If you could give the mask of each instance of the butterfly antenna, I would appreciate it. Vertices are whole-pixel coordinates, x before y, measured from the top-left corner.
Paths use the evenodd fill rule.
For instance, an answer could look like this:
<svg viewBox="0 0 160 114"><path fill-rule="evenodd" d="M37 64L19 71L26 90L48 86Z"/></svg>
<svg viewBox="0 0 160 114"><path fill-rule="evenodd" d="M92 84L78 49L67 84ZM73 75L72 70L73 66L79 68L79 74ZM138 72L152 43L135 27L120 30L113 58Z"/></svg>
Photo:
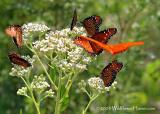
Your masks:
<svg viewBox="0 0 160 114"><path fill-rule="evenodd" d="M77 11L75 7L73 14L71 23L70 30L73 30L74 26L76 26L77 22Z"/></svg>

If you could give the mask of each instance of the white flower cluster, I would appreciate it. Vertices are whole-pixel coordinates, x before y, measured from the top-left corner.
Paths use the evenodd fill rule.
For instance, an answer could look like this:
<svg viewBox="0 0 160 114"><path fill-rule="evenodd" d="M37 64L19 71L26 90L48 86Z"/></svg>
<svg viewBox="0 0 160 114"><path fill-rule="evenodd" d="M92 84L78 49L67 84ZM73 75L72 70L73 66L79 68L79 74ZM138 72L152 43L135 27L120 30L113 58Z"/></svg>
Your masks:
<svg viewBox="0 0 160 114"><path fill-rule="evenodd" d="M31 33L36 32L44 32L48 30L49 30L51 29L44 24L36 23L27 23L29 24L24 24L22 27L23 34L23 38L28 38L29 37Z"/></svg>
<svg viewBox="0 0 160 114"><path fill-rule="evenodd" d="M100 92L109 91L111 87L115 88L115 85L118 83L115 81L113 82L111 86L107 87L104 86L104 84L103 80L99 77L93 77L89 79L88 80L88 85L92 88L99 91Z"/></svg>
<svg viewBox="0 0 160 114"><path fill-rule="evenodd" d="M34 76L33 80L31 84L31 87L34 89L40 90L44 90L48 87L50 87L50 86L43 75L39 75L41 76Z"/></svg>
<svg viewBox="0 0 160 114"><path fill-rule="evenodd" d="M18 89L17 93L18 95L22 95L26 96L27 94L27 87L23 87L19 89Z"/></svg>
<svg viewBox="0 0 160 114"><path fill-rule="evenodd" d="M75 27L73 31L72 30L71 32L69 28L61 30L62 31L54 31L56 32L51 31L50 33L46 34L45 39L38 41L34 42L34 48L39 51L44 53L53 52L51 53L56 53L57 57L56 58L58 59L53 61L58 67L64 70L69 70L73 68L82 70L86 69L86 64L87 64L91 61L91 57L89 57L87 53L84 53L83 48L80 47L75 44L74 43L73 39L77 36L84 33L84 31L82 27L81 28L77 28Z"/></svg>
<svg viewBox="0 0 160 114"><path fill-rule="evenodd" d="M53 97L54 95L54 93L52 89L50 89L44 93L49 97Z"/></svg>
<svg viewBox="0 0 160 114"><path fill-rule="evenodd" d="M25 68L21 66L14 64L13 65L13 66L9 74L12 76L18 76L19 77L28 75L28 74L33 66L33 65L32 65L35 60L34 57L30 58L29 56L21 56L21 57L29 62L32 66L30 67Z"/></svg>
<svg viewBox="0 0 160 114"><path fill-rule="evenodd" d="M32 58L30 56L26 55L27 56L21 56L21 57L29 62L32 66L30 67L33 67L33 63L35 62L35 57L37 56L33 55Z"/></svg>
<svg viewBox="0 0 160 114"><path fill-rule="evenodd" d="M104 84L102 79L98 77L93 77L89 79L88 78L88 83L90 87L98 90L104 89Z"/></svg>

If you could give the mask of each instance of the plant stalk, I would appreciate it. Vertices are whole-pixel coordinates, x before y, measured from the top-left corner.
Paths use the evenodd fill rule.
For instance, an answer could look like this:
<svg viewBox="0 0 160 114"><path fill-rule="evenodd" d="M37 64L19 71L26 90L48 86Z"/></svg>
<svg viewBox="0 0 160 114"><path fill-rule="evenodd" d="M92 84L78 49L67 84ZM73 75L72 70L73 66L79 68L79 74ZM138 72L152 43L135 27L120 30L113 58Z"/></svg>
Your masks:
<svg viewBox="0 0 160 114"><path fill-rule="evenodd" d="M55 113L53 114L60 114L61 102L60 103L61 99L61 76L60 74L58 85L57 95L56 100Z"/></svg>

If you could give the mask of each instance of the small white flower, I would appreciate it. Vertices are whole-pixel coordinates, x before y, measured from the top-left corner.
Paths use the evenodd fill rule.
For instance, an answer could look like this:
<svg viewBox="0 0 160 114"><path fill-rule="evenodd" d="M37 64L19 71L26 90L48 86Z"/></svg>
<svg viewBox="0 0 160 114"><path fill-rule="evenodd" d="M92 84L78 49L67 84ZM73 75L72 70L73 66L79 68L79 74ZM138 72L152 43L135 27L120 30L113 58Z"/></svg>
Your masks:
<svg viewBox="0 0 160 114"><path fill-rule="evenodd" d="M63 70L68 71L72 69L78 69L81 71L86 69L86 65L91 62L91 57L88 56L88 53L84 52L84 49L80 47L75 44L74 43L73 39L77 36L81 34L84 34L84 30L82 26L81 28L74 27L74 30L72 31L70 31L70 28L67 28L60 31L57 30L53 32L54 31L52 31L47 34L46 33L45 39L38 41L34 42L34 47L36 50L46 54L50 52L53 52L57 54L58 55L56 61L54 59L53 64L57 64L55 65Z"/></svg>
<svg viewBox="0 0 160 114"><path fill-rule="evenodd" d="M102 79L98 77L93 77L89 79L88 78L88 83L91 88L98 89L99 90L104 89L104 84Z"/></svg>
<svg viewBox="0 0 160 114"><path fill-rule="evenodd" d="M27 55L25 56L21 56L22 58L26 60L27 60L32 66L35 61L35 55L33 55L32 59L31 57Z"/></svg>
<svg viewBox="0 0 160 114"><path fill-rule="evenodd" d="M34 76L33 80L31 84L31 86L33 89L44 90L48 87L50 87L50 86L43 75L39 75L41 76Z"/></svg>
<svg viewBox="0 0 160 114"><path fill-rule="evenodd" d="M50 28L43 24L37 23L27 23L29 24L24 24L22 27L23 34L23 38L28 38L31 34L33 32L44 32L48 30L50 30Z"/></svg>
<svg viewBox="0 0 160 114"><path fill-rule="evenodd" d="M110 91L111 88L116 88L117 83L118 82L114 81L111 86L107 87L104 86L104 84L103 80L99 77L93 77L89 79L88 80L88 85L92 88L98 91L98 92L102 92L102 93L106 91Z"/></svg>
<svg viewBox="0 0 160 114"><path fill-rule="evenodd" d="M48 97L53 97L54 95L54 93L52 89L49 89L49 90L44 93L46 93Z"/></svg>
<svg viewBox="0 0 160 114"><path fill-rule="evenodd" d="M81 80L78 84L81 90L82 89L86 87L86 82L83 80Z"/></svg>
<svg viewBox="0 0 160 114"><path fill-rule="evenodd" d="M19 89L18 89L17 93L18 95L22 95L26 96L27 94L27 87L23 87Z"/></svg>
<svg viewBox="0 0 160 114"><path fill-rule="evenodd" d="M112 87L115 89L117 85L117 81L114 81L111 86Z"/></svg>

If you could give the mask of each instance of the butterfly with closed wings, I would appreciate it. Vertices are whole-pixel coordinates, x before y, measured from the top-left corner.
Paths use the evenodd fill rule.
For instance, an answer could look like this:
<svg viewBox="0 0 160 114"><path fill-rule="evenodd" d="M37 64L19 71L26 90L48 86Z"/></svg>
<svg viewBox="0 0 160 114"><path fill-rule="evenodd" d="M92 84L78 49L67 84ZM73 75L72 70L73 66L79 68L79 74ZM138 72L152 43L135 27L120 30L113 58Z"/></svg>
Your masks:
<svg viewBox="0 0 160 114"><path fill-rule="evenodd" d="M115 60L110 63L102 70L100 78L103 80L105 88L106 87L107 87L111 86L114 81L116 78L118 72L122 69L123 65L122 63L117 61L118 60Z"/></svg>
<svg viewBox="0 0 160 114"><path fill-rule="evenodd" d="M17 65L21 66L25 68L32 66L31 65L29 62L21 57L19 57L21 56L16 53L10 53L8 56L11 62Z"/></svg>
<svg viewBox="0 0 160 114"><path fill-rule="evenodd" d="M21 26L17 25L12 25L8 27L7 27L5 31L7 35L8 35L13 38L13 40L17 47L22 47L23 43L22 34L22 30Z"/></svg>

